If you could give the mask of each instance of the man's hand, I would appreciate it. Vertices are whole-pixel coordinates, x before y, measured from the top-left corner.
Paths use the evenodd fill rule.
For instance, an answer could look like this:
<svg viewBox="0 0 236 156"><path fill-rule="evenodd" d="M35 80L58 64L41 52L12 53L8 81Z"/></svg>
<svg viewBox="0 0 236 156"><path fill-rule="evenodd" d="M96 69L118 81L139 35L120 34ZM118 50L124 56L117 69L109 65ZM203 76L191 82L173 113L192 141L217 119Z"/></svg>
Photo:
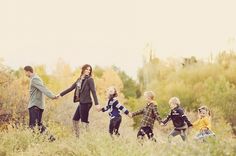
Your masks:
<svg viewBox="0 0 236 156"><path fill-rule="evenodd" d="M61 97L60 94L57 94L54 99L59 99Z"/></svg>
<svg viewBox="0 0 236 156"><path fill-rule="evenodd" d="M51 99L54 100L59 99L57 98L59 97L55 96Z"/></svg>

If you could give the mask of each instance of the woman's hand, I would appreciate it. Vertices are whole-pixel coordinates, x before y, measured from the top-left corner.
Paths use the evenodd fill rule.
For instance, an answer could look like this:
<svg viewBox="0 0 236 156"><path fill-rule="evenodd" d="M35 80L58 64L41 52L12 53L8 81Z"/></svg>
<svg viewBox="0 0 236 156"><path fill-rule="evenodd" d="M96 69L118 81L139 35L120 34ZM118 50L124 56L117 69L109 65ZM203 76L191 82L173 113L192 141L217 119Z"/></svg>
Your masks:
<svg viewBox="0 0 236 156"><path fill-rule="evenodd" d="M61 97L60 94L57 94L55 98L55 99L59 99Z"/></svg>
<svg viewBox="0 0 236 156"><path fill-rule="evenodd" d="M97 111L100 112L102 109L101 105L97 104L99 105L95 105Z"/></svg>

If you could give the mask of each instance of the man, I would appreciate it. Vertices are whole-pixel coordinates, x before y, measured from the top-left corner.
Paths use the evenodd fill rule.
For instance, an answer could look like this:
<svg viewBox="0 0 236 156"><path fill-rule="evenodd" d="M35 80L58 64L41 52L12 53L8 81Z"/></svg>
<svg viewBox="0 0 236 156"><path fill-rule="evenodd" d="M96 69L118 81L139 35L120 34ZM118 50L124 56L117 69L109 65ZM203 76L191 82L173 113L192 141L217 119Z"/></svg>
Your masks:
<svg viewBox="0 0 236 156"><path fill-rule="evenodd" d="M32 129L36 126L38 126L41 134L42 133L46 130L46 128L42 123L42 117L44 109L45 102L44 95L45 95L51 99L57 99L56 95L55 95L44 86L43 82L39 76L35 74L32 67L30 66L25 66L24 69L26 76L30 78L30 86L29 91L30 89L30 95L28 107L29 111L29 125ZM50 136L49 140L55 140L53 136Z"/></svg>

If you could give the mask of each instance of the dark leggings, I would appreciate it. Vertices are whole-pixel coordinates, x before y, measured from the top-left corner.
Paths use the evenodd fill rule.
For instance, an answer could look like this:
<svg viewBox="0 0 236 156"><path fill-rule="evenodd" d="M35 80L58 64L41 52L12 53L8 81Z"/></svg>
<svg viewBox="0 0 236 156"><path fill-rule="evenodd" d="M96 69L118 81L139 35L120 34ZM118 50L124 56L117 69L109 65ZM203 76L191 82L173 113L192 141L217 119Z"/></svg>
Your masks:
<svg viewBox="0 0 236 156"><path fill-rule="evenodd" d="M44 110L37 107L38 106L34 106L30 108L29 109L29 127L33 129L36 126L38 126L41 133L43 133L46 129L46 128L42 123L42 118L43 112Z"/></svg>
<svg viewBox="0 0 236 156"><path fill-rule="evenodd" d="M76 111L73 118L74 121L79 121L81 118L81 122L88 123L89 123L88 119L89 115L89 112L92 106L92 103L80 103L76 110Z"/></svg>
<svg viewBox="0 0 236 156"><path fill-rule="evenodd" d="M109 132L112 136L112 134L119 135L120 135L119 132L119 128L122 120L121 116L117 116L119 117L114 117L114 118L110 120L109 128Z"/></svg>

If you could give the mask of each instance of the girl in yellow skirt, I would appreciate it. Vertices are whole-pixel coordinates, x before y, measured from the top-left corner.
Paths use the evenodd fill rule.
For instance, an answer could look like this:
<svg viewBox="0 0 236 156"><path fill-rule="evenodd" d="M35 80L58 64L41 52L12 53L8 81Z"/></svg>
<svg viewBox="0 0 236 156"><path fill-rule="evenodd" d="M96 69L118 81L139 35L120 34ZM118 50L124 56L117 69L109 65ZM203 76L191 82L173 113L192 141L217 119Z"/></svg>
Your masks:
<svg viewBox="0 0 236 156"><path fill-rule="evenodd" d="M209 109L205 106L201 106L198 110L198 113L199 119L193 123L193 128L198 129L196 130L200 130L199 131L196 136L195 139L198 140L203 140L204 142L204 139L211 136L215 136L216 135L212 132L211 127L211 114Z"/></svg>

